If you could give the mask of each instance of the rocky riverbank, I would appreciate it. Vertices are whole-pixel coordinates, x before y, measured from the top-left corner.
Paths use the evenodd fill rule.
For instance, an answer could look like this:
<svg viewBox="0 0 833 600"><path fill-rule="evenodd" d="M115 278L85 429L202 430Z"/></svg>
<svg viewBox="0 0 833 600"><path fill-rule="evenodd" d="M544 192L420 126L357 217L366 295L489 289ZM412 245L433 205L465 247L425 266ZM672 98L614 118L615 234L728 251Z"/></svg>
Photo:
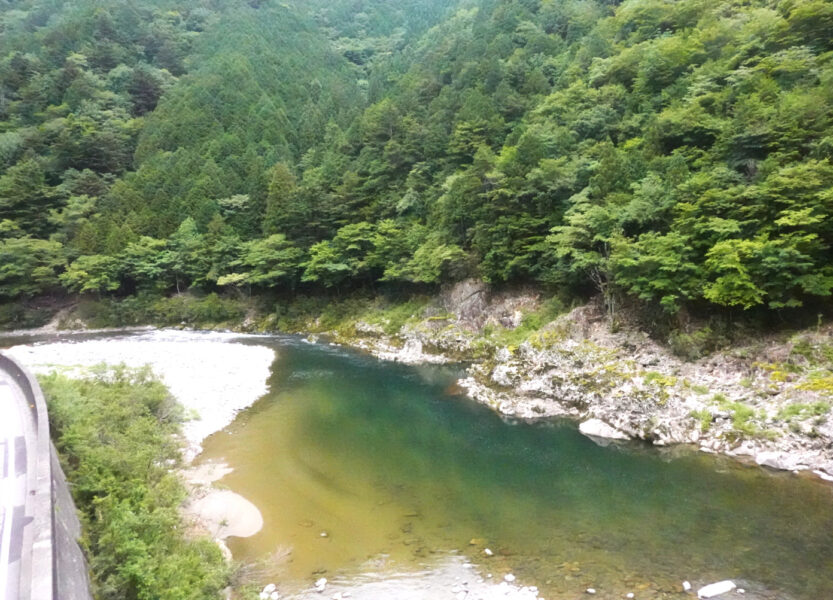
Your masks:
<svg viewBox="0 0 833 600"><path fill-rule="evenodd" d="M322 301L288 322L250 308L246 320L234 328L244 332L289 330L367 351L381 359L415 364L424 363L467 362L470 366L459 386L470 396L509 417L531 419L565 416L582 423L581 431L597 440L638 439L663 447L682 444L783 470L813 472L824 479L833 480L833 326L824 326L787 335L760 336L694 360L685 360L635 326L618 325L614 332L605 313L594 303L568 311L547 309L547 303L535 289L495 292L481 282L467 281L445 289L438 297L417 302L414 307L394 304L387 309L338 307L326 318L317 312L331 306ZM81 328L84 324L72 310L62 312L62 323ZM205 421L192 423L189 428L208 427ZM225 422L233 415L233 411L223 416Z"/></svg>
<svg viewBox="0 0 833 600"><path fill-rule="evenodd" d="M582 423L582 432L607 444L612 439L638 439L660 446L690 444L705 452L721 453L781 470L808 471L833 482L833 419L830 414L833 389L833 332L829 326L798 333L786 338L759 339L692 361L683 360L636 328L622 327L613 333L603 311L593 304L574 309L541 326L519 340L510 333L523 327L525 315L539 308L541 300L535 293L493 294L482 284L467 282L445 291L437 302L425 308L422 315L393 334L386 334L384 326L357 321L347 335L337 331L330 335L337 342L366 350L383 359L411 363L472 362L460 384L471 397L510 417L528 419L567 416Z"/></svg>

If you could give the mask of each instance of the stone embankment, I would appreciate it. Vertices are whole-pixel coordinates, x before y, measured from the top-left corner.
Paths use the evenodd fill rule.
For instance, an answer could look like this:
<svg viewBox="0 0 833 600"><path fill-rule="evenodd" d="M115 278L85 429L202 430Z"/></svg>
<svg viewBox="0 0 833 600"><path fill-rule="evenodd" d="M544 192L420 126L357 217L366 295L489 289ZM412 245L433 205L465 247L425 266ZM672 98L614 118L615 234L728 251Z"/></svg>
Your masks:
<svg viewBox="0 0 833 600"><path fill-rule="evenodd" d="M355 338L336 337L336 341L366 350L383 359L412 363L472 362L460 383L468 395L509 417L531 419L565 416L582 423L581 431L596 440L637 439L661 446L688 444L707 452L730 455L777 469L812 472L833 482L833 416L830 412L833 381L833 345L830 331L819 329L798 334L789 339L759 340L693 361L682 360L638 329L624 327L613 333L604 314L595 304L579 307L539 328L516 345L502 344L499 336L489 336L488 331L510 331L520 326L527 311L534 311L540 302L534 293L493 294L483 285L468 281L446 291L420 322L407 325L396 335L385 335L381 326L358 323Z"/></svg>

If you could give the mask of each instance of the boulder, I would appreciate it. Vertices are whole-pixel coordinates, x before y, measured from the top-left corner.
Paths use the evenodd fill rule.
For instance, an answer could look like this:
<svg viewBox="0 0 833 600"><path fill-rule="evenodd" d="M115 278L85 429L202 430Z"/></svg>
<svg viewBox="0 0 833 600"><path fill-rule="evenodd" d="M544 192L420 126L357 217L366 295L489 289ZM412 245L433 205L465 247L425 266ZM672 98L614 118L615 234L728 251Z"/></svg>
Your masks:
<svg viewBox="0 0 833 600"><path fill-rule="evenodd" d="M732 591L737 587L733 581L729 580L725 580L723 581L717 582L703 587L698 590L698 598L705 599L715 598Z"/></svg>
<svg viewBox="0 0 833 600"><path fill-rule="evenodd" d="M590 419L579 424L579 431L586 436L607 439L628 440L629 436L621 431L598 419Z"/></svg>
<svg viewBox="0 0 833 600"><path fill-rule="evenodd" d="M772 451L764 451L759 453L755 456L755 460L758 465L766 466L774 469L783 470L792 470L796 468L797 464L797 460L784 452Z"/></svg>

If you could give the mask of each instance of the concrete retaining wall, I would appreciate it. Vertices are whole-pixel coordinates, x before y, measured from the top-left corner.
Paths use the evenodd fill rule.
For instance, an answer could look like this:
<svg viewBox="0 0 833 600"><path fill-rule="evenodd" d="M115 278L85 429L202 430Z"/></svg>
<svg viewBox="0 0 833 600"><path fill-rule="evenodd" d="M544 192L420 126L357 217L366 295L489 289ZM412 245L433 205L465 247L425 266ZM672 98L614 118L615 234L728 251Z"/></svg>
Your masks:
<svg viewBox="0 0 833 600"><path fill-rule="evenodd" d="M48 418L45 400L37 381L26 368L13 359L0 353L0 368L9 375L23 393L31 412L36 439L30 447L35 449L35 470L27 474L30 493L27 499L26 513L32 517L31 527L25 529L21 574L26 574L20 589L20 600L92 600L86 561L78 543L80 535L80 523L66 481L50 439Z"/></svg>

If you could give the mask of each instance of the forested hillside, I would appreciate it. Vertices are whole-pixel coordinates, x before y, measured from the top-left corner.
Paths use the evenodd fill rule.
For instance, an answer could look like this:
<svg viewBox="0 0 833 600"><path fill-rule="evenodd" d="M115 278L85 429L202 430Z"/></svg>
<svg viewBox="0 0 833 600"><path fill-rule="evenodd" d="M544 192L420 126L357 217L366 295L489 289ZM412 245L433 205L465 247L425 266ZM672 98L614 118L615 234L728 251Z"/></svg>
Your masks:
<svg viewBox="0 0 833 600"><path fill-rule="evenodd" d="M37 295L79 292L120 296L177 292L344 290L366 287L422 288L475 275L495 284L538 283L580 296L601 292L608 301L621 296L672 315L683 309L815 310L833 294L833 3L826 0L472 0L224 2L31 0L0 3L0 300L11 303Z"/></svg>

